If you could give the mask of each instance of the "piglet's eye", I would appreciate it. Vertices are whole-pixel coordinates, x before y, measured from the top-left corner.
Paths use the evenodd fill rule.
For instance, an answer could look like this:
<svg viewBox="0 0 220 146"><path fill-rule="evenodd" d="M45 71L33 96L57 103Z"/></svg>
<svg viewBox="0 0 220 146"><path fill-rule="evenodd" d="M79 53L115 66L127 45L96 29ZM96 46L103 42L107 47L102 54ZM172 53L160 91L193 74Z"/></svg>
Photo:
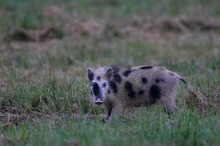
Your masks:
<svg viewBox="0 0 220 146"><path fill-rule="evenodd" d="M105 83L104 82L102 86L105 87L106 87L107 84Z"/></svg>

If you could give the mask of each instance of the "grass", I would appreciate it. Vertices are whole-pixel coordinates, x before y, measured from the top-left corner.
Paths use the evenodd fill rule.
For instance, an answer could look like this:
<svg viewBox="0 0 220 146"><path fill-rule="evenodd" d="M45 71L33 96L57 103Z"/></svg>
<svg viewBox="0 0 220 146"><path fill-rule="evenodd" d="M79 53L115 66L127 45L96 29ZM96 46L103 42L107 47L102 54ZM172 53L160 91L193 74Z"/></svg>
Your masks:
<svg viewBox="0 0 220 146"><path fill-rule="evenodd" d="M0 16L5 18L0 21L0 139L0 145L111 145L124 145L128 146L139 145L214 145L220 145L220 121L219 117L220 111L220 88L220 43L219 31L212 28L203 31L199 25L190 27L189 31L185 32L176 30L172 20L185 17L205 23L209 20L219 21L220 13L217 0L210 1L206 0L182 1L168 0L158 1L148 0L128 1L104 0L85 0L75 1L67 0L63 1L57 0L38 1L30 0L0 0ZM186 101L189 96L184 85L181 84L177 98L178 114L171 116L165 114L162 107L157 105L146 108L138 108L128 112L121 118L111 123L102 124L104 108L97 108L89 103L89 84L85 75L87 67L96 67L100 65L109 65L118 63L137 65L148 64L165 66L169 69L177 72L182 75L198 90L203 94L208 103L205 112L200 112L197 108L195 103L188 105ZM12 35L18 29L22 29L25 33L38 34L46 28L51 27L60 29L64 37L55 39L46 36L44 40L26 41L15 40ZM168 20L171 24L168 30L162 20Z"/></svg>
<svg viewBox="0 0 220 146"><path fill-rule="evenodd" d="M60 145L64 145L73 141L82 145L155 145L159 144L174 145L215 145L219 143L219 139L217 138L219 130L219 124L215 123L219 120L218 116L209 115L205 116L199 115L189 110L177 116L170 118L162 113L155 112L155 108L150 110L137 113L133 119L118 121L111 125L107 124L103 125L100 119L83 119L85 118L74 119L68 116L62 116L54 121L39 121L35 124L25 123L21 124L18 129L16 126L9 127L7 134L3 131L5 135L11 138L10 141L16 144L20 142L21 145Z"/></svg>

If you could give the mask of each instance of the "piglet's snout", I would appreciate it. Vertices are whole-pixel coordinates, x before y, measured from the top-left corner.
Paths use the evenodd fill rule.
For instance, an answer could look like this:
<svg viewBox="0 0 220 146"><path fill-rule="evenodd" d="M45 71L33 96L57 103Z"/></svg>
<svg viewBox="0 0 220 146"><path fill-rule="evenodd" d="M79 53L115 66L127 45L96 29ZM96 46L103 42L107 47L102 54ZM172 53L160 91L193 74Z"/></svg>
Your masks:
<svg viewBox="0 0 220 146"><path fill-rule="evenodd" d="M97 98L95 102L95 104L100 105L104 102L103 101L101 98Z"/></svg>

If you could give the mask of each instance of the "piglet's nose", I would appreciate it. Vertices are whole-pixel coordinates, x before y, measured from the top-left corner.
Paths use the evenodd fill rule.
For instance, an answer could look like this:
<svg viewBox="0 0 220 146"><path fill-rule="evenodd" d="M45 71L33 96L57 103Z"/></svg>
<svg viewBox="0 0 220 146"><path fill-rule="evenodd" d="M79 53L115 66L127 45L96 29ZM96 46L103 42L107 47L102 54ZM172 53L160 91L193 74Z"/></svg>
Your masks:
<svg viewBox="0 0 220 146"><path fill-rule="evenodd" d="M97 100L96 98L95 104L100 105L103 103L103 99L102 101L99 97Z"/></svg>
<svg viewBox="0 0 220 146"><path fill-rule="evenodd" d="M95 104L100 105L104 102L95 102Z"/></svg>

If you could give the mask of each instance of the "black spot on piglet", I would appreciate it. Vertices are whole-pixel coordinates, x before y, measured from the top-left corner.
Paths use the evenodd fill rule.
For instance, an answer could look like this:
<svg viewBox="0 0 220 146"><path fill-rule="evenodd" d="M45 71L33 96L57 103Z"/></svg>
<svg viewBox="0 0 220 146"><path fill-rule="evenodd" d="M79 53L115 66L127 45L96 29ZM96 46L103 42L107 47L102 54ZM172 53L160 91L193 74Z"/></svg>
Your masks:
<svg viewBox="0 0 220 146"><path fill-rule="evenodd" d="M130 70L128 70L124 72L123 71L123 75L126 77L130 76L128 75L133 71Z"/></svg>
<svg viewBox="0 0 220 146"><path fill-rule="evenodd" d="M127 81L128 82L125 82L124 86L125 90L129 93L127 95L130 97L135 98L136 94L134 90L133 91L133 87L131 83Z"/></svg>
<svg viewBox="0 0 220 146"><path fill-rule="evenodd" d="M161 89L156 85L152 85L150 88L149 93L151 97L158 99L161 97Z"/></svg>
<svg viewBox="0 0 220 146"><path fill-rule="evenodd" d="M141 95L145 94L144 93L144 90L139 90L138 94Z"/></svg>
<svg viewBox="0 0 220 146"><path fill-rule="evenodd" d="M142 69L144 70L147 69L150 69L154 66L143 66L139 68Z"/></svg>
<svg viewBox="0 0 220 146"><path fill-rule="evenodd" d="M160 83L160 79L158 78L156 78L155 81L156 83Z"/></svg>
<svg viewBox="0 0 220 146"><path fill-rule="evenodd" d="M116 74L113 74L113 78L115 82L120 83L121 83L122 79L120 75L118 73L114 73Z"/></svg>
<svg viewBox="0 0 220 146"><path fill-rule="evenodd" d="M165 83L165 80L162 78L156 78L155 81L157 83L162 83L160 82Z"/></svg>
<svg viewBox="0 0 220 146"><path fill-rule="evenodd" d="M93 85L93 89L92 87L94 95L97 96L101 93L100 92L99 87L97 83L94 83Z"/></svg>
<svg viewBox="0 0 220 146"><path fill-rule="evenodd" d="M141 78L142 83L145 84L148 82L147 78L143 77L144 78Z"/></svg>
<svg viewBox="0 0 220 146"><path fill-rule="evenodd" d="M116 95L118 91L116 83L114 81L110 80L109 83L109 85L112 90Z"/></svg>
<svg viewBox="0 0 220 146"><path fill-rule="evenodd" d="M99 76L98 75L97 80L100 80L102 78Z"/></svg>

